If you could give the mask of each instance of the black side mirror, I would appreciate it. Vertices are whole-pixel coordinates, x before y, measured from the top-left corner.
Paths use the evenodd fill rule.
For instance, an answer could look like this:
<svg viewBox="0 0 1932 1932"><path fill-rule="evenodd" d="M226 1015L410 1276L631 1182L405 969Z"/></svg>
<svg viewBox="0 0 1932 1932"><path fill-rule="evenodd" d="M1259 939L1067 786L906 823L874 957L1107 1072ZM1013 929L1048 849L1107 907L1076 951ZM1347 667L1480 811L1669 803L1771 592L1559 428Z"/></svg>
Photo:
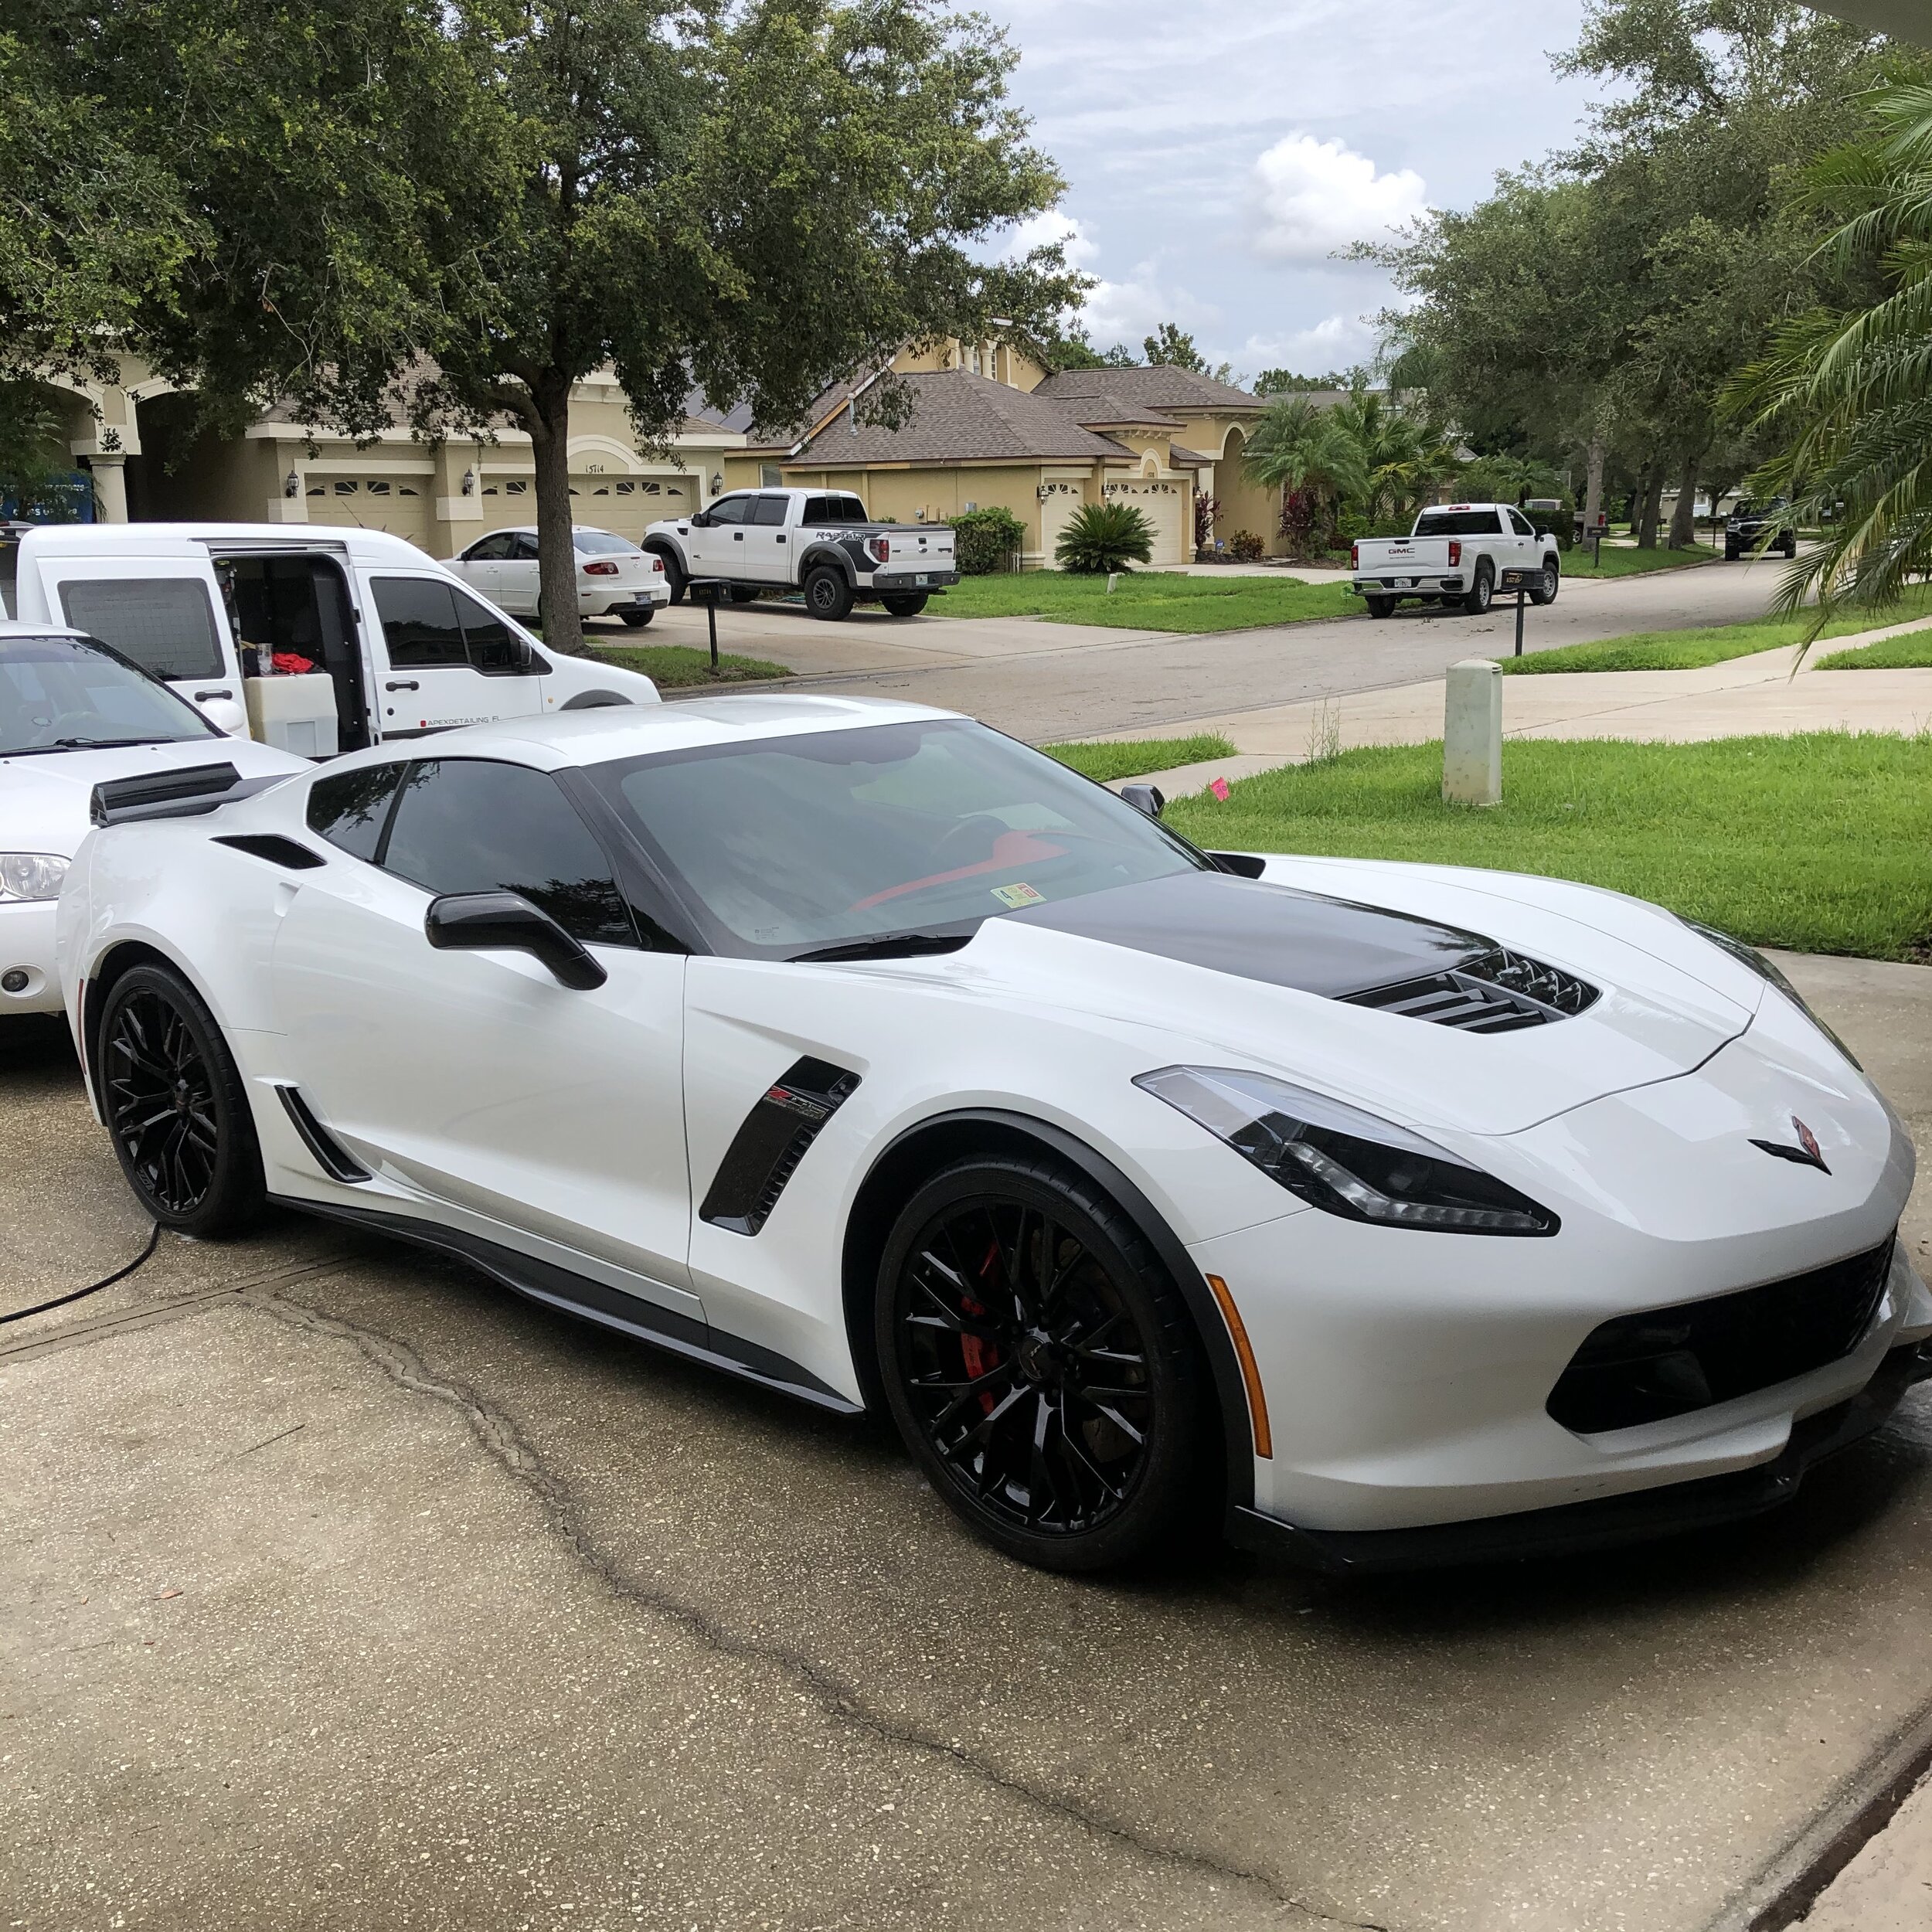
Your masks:
<svg viewBox="0 0 1932 1932"><path fill-rule="evenodd" d="M713 526L714 519L709 512L702 511L692 514L689 520L689 523L694 527L707 529Z"/></svg>
<svg viewBox="0 0 1932 1932"><path fill-rule="evenodd" d="M574 990L590 990L606 982L607 971L550 916L519 894L505 891L444 895L434 900L425 914L425 934L432 948L464 950L522 950L546 965L560 983Z"/></svg>
<svg viewBox="0 0 1932 1932"><path fill-rule="evenodd" d="M1159 819L1165 808L1165 797L1158 787L1150 784L1128 784L1122 787L1119 795L1128 804L1151 818Z"/></svg>

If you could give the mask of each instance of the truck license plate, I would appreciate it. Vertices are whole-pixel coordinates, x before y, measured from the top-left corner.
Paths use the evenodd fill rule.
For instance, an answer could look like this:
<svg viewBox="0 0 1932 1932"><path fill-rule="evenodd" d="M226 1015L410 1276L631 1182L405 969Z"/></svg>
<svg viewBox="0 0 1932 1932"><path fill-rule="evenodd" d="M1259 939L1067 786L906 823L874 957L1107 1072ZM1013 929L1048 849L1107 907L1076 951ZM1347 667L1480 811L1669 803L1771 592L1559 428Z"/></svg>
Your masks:
<svg viewBox="0 0 1932 1932"><path fill-rule="evenodd" d="M1391 587L1400 589L1406 589L1412 587L1412 580L1406 577L1396 577L1391 580Z"/></svg>
<svg viewBox="0 0 1932 1932"><path fill-rule="evenodd" d="M929 577L924 574L915 575L914 582L916 586L923 587L929 585Z"/></svg>

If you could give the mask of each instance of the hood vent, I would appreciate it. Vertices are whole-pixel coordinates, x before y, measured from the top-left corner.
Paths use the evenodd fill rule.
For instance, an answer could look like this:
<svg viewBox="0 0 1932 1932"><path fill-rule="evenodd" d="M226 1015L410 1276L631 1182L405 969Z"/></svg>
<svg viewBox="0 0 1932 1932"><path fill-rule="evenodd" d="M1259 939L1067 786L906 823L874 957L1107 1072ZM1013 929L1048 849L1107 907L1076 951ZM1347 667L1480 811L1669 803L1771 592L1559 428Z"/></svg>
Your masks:
<svg viewBox="0 0 1932 1932"><path fill-rule="evenodd" d="M1499 1033L1548 1023L1582 1013L1599 998L1599 989L1568 973L1502 948L1495 948L1449 971L1347 996L1348 1002L1476 1032Z"/></svg>

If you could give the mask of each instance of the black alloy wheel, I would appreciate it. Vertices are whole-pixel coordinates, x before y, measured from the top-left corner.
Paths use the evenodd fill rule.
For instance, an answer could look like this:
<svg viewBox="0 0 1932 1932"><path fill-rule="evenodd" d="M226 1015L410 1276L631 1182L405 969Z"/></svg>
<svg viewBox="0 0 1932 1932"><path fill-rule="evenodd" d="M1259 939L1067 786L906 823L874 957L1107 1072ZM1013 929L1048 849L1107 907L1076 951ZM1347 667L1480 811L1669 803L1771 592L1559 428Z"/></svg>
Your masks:
<svg viewBox="0 0 1932 1932"><path fill-rule="evenodd" d="M894 617L910 617L920 614L927 605L929 593L920 592L910 594L882 595L881 601L886 612Z"/></svg>
<svg viewBox="0 0 1932 1932"><path fill-rule="evenodd" d="M123 1172L145 1209L167 1228L198 1236L216 1235L243 1226L261 1206L264 1183L260 1152L240 1076L208 1009L184 980L167 968L145 965L134 968L114 984L108 996L95 1052L103 1109Z"/></svg>
<svg viewBox="0 0 1932 1932"><path fill-rule="evenodd" d="M814 618L826 621L840 621L849 615L855 600L852 589L841 571L829 566L821 566L808 573L802 587L807 610Z"/></svg>
<svg viewBox="0 0 1932 1932"><path fill-rule="evenodd" d="M1493 572L1486 560L1477 565L1471 589L1464 598L1463 607L1467 614L1483 615L1488 611L1493 597Z"/></svg>
<svg viewBox="0 0 1932 1932"><path fill-rule="evenodd" d="M1055 1570L1083 1572L1128 1563L1175 1541L1196 1498L1202 1457L1206 1366L1181 1299L1143 1238L1112 1203L1072 1175L1015 1158L962 1162L923 1188L903 1213L883 1257L878 1301L879 1355L889 1403L905 1440L948 1505L984 1538L1020 1560Z"/></svg>
<svg viewBox="0 0 1932 1932"><path fill-rule="evenodd" d="M1555 563L1546 562L1541 572L1538 587L1529 593L1529 602L1536 606L1547 606L1556 600L1560 587L1559 568Z"/></svg>

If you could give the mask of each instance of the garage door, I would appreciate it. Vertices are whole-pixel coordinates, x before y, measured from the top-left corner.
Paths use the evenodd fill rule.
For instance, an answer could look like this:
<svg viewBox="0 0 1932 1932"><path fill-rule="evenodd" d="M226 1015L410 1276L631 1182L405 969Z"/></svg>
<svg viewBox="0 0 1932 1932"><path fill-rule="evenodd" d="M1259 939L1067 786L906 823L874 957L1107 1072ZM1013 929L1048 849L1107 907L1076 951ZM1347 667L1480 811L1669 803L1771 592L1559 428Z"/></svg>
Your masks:
<svg viewBox="0 0 1932 1932"><path fill-rule="evenodd" d="M636 542L651 523L689 514L700 505L697 478L682 474L644 478L617 478L591 473L571 478L573 521L599 528Z"/></svg>
<svg viewBox="0 0 1932 1932"><path fill-rule="evenodd" d="M1189 560L1183 543L1183 522L1186 512L1187 495L1185 483L1169 481L1138 480L1108 484L1106 501L1127 503L1140 511L1154 529L1151 563L1157 565L1175 564Z"/></svg>
<svg viewBox="0 0 1932 1932"><path fill-rule="evenodd" d="M430 549L432 502L430 478L325 477L310 478L305 500L311 524L345 526L387 531L426 549Z"/></svg>

